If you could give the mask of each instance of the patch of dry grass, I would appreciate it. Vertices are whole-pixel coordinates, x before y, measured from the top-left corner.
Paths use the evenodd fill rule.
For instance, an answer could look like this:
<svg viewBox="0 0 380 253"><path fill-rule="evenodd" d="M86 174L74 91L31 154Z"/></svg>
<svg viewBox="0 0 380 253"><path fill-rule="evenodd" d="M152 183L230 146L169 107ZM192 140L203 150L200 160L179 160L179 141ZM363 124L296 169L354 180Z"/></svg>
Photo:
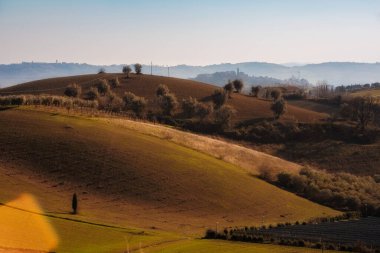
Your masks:
<svg viewBox="0 0 380 253"><path fill-rule="evenodd" d="M228 142L204 136L181 131L176 129L161 125L143 122L138 122L126 119L104 118L99 118L99 120L113 123L120 126L145 134L147 134L171 141L177 144L202 152L224 161L231 163L244 169L248 172L254 175L257 175L265 169L274 173L281 171L294 172L298 172L301 167L300 165L287 161L271 155Z"/></svg>

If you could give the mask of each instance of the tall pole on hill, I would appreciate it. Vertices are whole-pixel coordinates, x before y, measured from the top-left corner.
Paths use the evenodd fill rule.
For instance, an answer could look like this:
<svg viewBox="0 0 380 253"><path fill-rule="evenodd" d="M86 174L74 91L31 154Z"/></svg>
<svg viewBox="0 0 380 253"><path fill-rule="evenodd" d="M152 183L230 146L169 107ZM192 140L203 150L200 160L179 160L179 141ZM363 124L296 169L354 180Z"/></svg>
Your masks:
<svg viewBox="0 0 380 253"><path fill-rule="evenodd" d="M151 62L151 76L152 74L152 60Z"/></svg>
<svg viewBox="0 0 380 253"><path fill-rule="evenodd" d="M167 69L168 73L168 77L170 77L170 68L168 64Z"/></svg>

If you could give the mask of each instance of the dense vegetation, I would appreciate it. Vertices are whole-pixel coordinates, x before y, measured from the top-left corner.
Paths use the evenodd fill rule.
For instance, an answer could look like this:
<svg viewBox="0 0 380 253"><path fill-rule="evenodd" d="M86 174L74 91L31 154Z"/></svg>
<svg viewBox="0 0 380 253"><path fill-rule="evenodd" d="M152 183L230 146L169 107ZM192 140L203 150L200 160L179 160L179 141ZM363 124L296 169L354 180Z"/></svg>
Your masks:
<svg viewBox="0 0 380 253"><path fill-rule="evenodd" d="M357 176L347 173L328 173L307 168L302 168L298 174L294 174L283 172L276 175L272 175L267 171L263 171L260 176L264 179L279 186L280 187L318 203L342 210L349 211L360 211L364 216L373 215L380 216L380 184L375 181L371 176L363 177Z"/></svg>

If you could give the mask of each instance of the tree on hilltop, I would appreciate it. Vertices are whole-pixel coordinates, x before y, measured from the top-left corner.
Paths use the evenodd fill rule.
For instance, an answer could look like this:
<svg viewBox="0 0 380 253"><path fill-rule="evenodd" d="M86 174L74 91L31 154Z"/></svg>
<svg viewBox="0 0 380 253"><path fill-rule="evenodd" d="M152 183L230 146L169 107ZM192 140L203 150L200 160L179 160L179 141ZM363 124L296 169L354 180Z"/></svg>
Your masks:
<svg viewBox="0 0 380 253"><path fill-rule="evenodd" d="M132 70L130 66L128 65L124 65L126 66L123 66L122 72L127 75L127 78L130 78L130 74Z"/></svg>
<svg viewBox="0 0 380 253"><path fill-rule="evenodd" d="M137 63L134 65L135 73L138 75L142 74L142 65L138 63Z"/></svg>

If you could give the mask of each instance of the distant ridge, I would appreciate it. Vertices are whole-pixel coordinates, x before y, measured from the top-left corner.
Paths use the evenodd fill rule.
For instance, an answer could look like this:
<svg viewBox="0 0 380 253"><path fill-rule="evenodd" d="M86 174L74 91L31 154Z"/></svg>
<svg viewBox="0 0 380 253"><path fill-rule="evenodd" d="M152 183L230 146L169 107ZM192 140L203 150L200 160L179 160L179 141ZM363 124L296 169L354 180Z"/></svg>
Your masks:
<svg viewBox="0 0 380 253"><path fill-rule="evenodd" d="M181 78L194 78L201 74L212 74L216 72L235 71L238 69L248 75L258 77L268 77L278 79L288 79L293 77L306 79L313 84L319 80L325 80L329 83L335 85L346 85L360 83L370 83L380 81L380 63L333 62L329 62L316 64L309 64L298 66L288 66L277 64L262 62L245 62L243 63L226 63L203 66L177 65L172 67L153 65L152 68L153 75L171 76ZM108 72L121 72L122 65L96 65L73 63L38 63L22 62L24 63L0 65L0 87L4 87L24 82L54 77L97 73L100 68L104 68ZM150 75L151 65L143 65L143 72Z"/></svg>

